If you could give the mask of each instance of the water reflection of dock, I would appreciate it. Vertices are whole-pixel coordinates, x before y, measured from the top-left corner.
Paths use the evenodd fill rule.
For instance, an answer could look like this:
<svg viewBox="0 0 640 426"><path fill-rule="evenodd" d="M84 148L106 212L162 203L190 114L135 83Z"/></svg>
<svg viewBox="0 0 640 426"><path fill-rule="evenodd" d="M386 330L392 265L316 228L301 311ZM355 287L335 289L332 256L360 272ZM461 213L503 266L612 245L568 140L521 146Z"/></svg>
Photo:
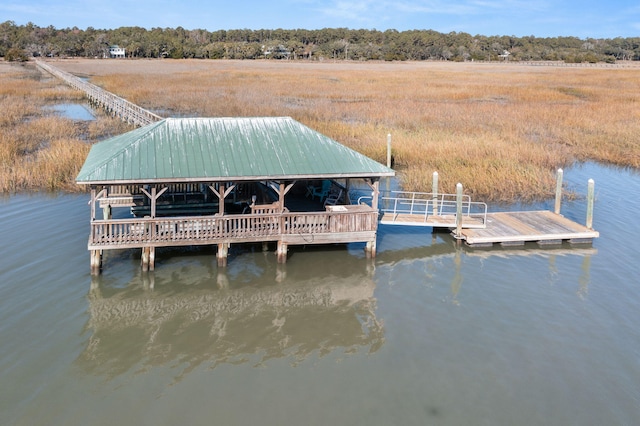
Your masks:
<svg viewBox="0 0 640 426"><path fill-rule="evenodd" d="M598 254L598 250L587 244L573 244L566 242L555 244L541 244L529 242L516 246L495 245L488 248L484 247L478 248L458 243L455 237L446 232L434 233L423 232L413 235L411 228L403 230L406 235L397 236L395 231L388 234L383 226L380 237L387 247L378 252L376 260L376 274L382 274L392 281L405 281L399 274L407 270L426 271L420 280L430 285L443 281L428 271L445 271L446 277L445 281L449 283L451 302L457 304L459 295L464 294L464 281L473 280L473 276L479 265L501 265L505 265L499 259L508 259L510 263L518 263L522 259L527 264L537 264L536 275L542 279L548 279L552 284L559 273L566 267L577 284L576 293L580 298L586 298L591 280L591 259ZM580 260L579 269L575 269L576 265L575 259ZM425 246L425 238L429 238L429 244ZM496 272L497 279L501 272Z"/></svg>
<svg viewBox="0 0 640 426"><path fill-rule="evenodd" d="M365 271L352 272L348 275L322 275L304 280L288 279L279 268L274 276L283 282L263 285L228 288L228 276L215 273L208 288L190 288L178 284L179 290L171 291L176 286L159 286L157 282L168 278L158 274L143 274L146 278L155 277L156 284L153 290L134 283L124 289L102 288L99 278L95 280L88 298L90 318L87 325L92 334L79 360L84 367L94 373L115 376L134 367L185 363L188 371L205 362L210 368L223 363L262 363L269 359L286 357L298 362L313 354L322 356L337 350L351 353L361 351L374 352L384 343L383 329L375 314L376 303L373 296L375 285L371 275ZM174 280L180 270L168 271Z"/></svg>

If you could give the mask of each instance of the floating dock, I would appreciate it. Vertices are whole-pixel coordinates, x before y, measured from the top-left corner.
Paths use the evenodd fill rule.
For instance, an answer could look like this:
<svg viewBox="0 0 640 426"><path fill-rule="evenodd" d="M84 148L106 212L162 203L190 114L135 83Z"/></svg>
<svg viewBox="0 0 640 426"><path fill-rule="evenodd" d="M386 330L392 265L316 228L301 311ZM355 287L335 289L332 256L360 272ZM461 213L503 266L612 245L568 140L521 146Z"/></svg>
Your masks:
<svg viewBox="0 0 640 426"><path fill-rule="evenodd" d="M521 211L517 212L509 212L487 213L486 228L463 228L457 238L464 240L471 247L488 247L494 244L500 244L506 246L523 245L527 242L536 242L540 244L559 244L566 240L572 243L591 243L593 239L598 237L599 233L551 211Z"/></svg>
<svg viewBox="0 0 640 426"><path fill-rule="evenodd" d="M590 244L594 238L599 237L599 233L592 228L594 195L594 183L591 178L588 183L587 206L587 216L585 225L579 224L561 215L560 210L561 205L563 172L560 168L557 175L556 196L554 211L522 211L489 213L487 204L482 202L474 202L462 192L462 185L458 183L456 194L442 194L437 191L438 173L434 172L432 193L396 191L381 194L379 201L380 223L387 225L420 226L449 229L454 237L472 247L489 247L495 244L506 246L514 246L523 245L528 242L536 242L542 245L559 244L563 242Z"/></svg>

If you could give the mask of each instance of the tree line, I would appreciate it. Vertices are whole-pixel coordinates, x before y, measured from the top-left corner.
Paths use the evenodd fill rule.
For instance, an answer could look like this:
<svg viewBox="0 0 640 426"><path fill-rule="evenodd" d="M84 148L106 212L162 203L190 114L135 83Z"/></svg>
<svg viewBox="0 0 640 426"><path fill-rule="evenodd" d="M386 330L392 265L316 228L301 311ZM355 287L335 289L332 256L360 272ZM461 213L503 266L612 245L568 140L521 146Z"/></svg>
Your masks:
<svg viewBox="0 0 640 426"><path fill-rule="evenodd" d="M70 28L40 27L31 23L17 26L12 20L0 24L0 56L8 60L25 60L31 57L76 57L99 58L108 56L110 46L115 45L125 48L128 58L190 58L212 59L369 60L403 61L408 60L487 61L505 60L528 61L563 61L572 63L589 62L614 62L620 60L640 60L640 37L604 39L570 37L500 36L473 35L461 32L440 33L432 30L386 31L361 29L329 28L315 30L293 29L256 30L242 29L209 31L204 29L162 28L121 27L116 29Z"/></svg>

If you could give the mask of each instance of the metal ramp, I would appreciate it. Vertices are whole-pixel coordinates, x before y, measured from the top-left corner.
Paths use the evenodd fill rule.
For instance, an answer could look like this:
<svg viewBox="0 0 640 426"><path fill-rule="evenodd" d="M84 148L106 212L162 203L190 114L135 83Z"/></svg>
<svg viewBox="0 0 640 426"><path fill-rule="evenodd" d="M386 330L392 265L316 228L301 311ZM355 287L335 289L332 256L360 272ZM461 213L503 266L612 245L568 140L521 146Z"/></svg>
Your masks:
<svg viewBox="0 0 640 426"><path fill-rule="evenodd" d="M440 194L417 192L396 191L380 192L379 203L380 223L388 225L419 226L447 228L456 228L458 212L461 218L461 227L468 229L481 229L486 227L487 219L487 204L483 202L473 202L468 195L459 196L455 194ZM358 204L364 199L371 199L371 197L360 197Z"/></svg>

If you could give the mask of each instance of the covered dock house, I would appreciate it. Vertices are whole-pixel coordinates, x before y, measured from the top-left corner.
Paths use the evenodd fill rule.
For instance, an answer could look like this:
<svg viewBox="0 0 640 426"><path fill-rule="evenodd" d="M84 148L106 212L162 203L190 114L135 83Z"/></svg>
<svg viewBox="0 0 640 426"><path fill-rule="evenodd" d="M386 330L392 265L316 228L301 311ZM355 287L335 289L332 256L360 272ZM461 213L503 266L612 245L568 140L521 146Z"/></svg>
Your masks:
<svg viewBox="0 0 640 426"><path fill-rule="evenodd" d="M288 245L298 245L364 242L367 255L375 256L378 213L379 179L395 175L393 170L288 117L241 117L237 118L169 118L95 144L76 178L78 184L90 186L91 217L88 247L91 254L91 270L94 275L101 271L103 250L124 249L142 249L141 263L143 270L153 270L156 247L217 245L217 264L225 267L230 244L275 242L278 262L285 263ZM352 203L348 194L355 178L371 189L371 204Z"/></svg>

